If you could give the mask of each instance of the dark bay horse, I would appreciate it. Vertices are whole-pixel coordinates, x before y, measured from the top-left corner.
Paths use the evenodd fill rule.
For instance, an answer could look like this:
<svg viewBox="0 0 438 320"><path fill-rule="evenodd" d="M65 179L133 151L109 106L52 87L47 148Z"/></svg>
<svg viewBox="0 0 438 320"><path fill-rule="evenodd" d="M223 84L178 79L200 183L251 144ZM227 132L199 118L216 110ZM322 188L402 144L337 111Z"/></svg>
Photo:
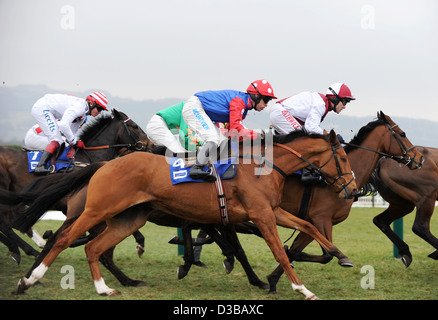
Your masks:
<svg viewBox="0 0 438 320"><path fill-rule="evenodd" d="M84 142L88 149L79 149L76 153L75 158L75 162L89 163L107 160L134 150L142 150L146 148L146 144L148 140L145 134L140 127L123 113L113 109L111 116L99 116L94 123L83 130L80 137ZM28 166L27 155L25 151L6 147L0 147L0 189L15 192L19 192L32 181L38 177L29 172ZM19 246L28 254L37 256L38 252L21 239L12 229L14 218L14 211L9 207L0 205L0 241L4 242L8 247L13 256L13 258L18 264L20 261L20 255ZM23 232L27 232L36 221L19 221L13 226ZM50 209L65 211L65 202L61 201ZM99 149L92 149L96 147Z"/></svg>
<svg viewBox="0 0 438 320"><path fill-rule="evenodd" d="M433 259L438 260L438 240L430 231L430 221L434 211L435 203L438 199L438 149L427 147L417 147L423 153L425 161L421 170L413 172L395 162L390 159L381 159L376 170L375 179L370 180L374 185L379 193L389 204L388 208L373 219L374 224L397 246L402 261L407 268L412 263L412 255L407 244L391 229L390 224L395 220L401 218L410 213L416 208L416 215L412 229L414 233L423 239L436 249L428 256Z"/></svg>
<svg viewBox="0 0 438 320"><path fill-rule="evenodd" d="M358 188L362 189L365 185L373 172L378 161L383 156L395 159L397 164L403 166L405 171L413 175L419 174L422 170L411 170L420 168L423 161L423 155L412 144L398 125L389 117L380 111L377 120L369 123L360 129L356 136L349 142L345 148L348 158L355 175ZM314 186L312 190L308 205L305 211L305 219L310 222L331 242L333 225L340 223L348 217L354 199L339 201L330 190L323 186ZM306 188L297 177L292 176L287 179L283 190L284 194L281 206L287 211L297 214L300 210L304 193ZM309 255L301 252L313 239L301 231L287 253L291 261L302 261L324 263L328 262L333 258L323 250L323 256ZM271 293L275 293L278 280L283 272L279 265L268 277ZM345 262L343 266L352 266L352 263Z"/></svg>
<svg viewBox="0 0 438 320"><path fill-rule="evenodd" d="M187 219L202 223L220 223L216 191L213 184L202 184L190 183L183 185L171 185L169 167L165 157L147 153L134 153L124 157L113 160L102 166L96 173L90 169L91 179L88 186L87 199L85 210L77 220L60 234L55 244L39 266L35 268L29 277L24 277L20 280L19 287L27 288L40 279L59 253L65 249L86 230L103 221L107 224L106 230L86 245L86 252L96 289L99 294L113 295L119 292L107 287L101 275L98 260L101 253L114 246L145 223L149 213L145 211L138 215L117 215L128 208L144 203L152 210L160 210ZM340 199L350 197L356 192L356 187L345 152L340 146L335 133L331 131L329 137L316 135L292 134L279 138L274 146L270 147L275 164L270 164L270 168L275 167L274 171L270 173L267 162L262 171L270 174L255 176L259 164L252 163L238 164L236 178L224 181L224 186L227 199L230 224L251 220L256 223L275 257L284 267L294 290L300 292L308 299L317 298L299 280L290 265L277 233L276 224L290 228L295 228L310 234L331 254L339 258L345 257L342 253L328 241L310 224L288 213L279 207L285 175L309 165L296 155L296 151L320 168L324 163L324 169L320 172L334 185ZM105 186L106 193L99 192Z"/></svg>

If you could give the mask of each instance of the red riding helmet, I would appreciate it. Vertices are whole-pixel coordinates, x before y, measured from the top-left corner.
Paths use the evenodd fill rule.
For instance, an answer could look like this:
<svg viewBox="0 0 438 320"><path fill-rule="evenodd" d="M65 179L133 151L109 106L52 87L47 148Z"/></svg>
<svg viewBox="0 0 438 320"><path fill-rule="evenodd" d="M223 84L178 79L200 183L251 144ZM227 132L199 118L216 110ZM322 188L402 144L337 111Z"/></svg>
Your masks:
<svg viewBox="0 0 438 320"><path fill-rule="evenodd" d="M108 101L106 97L103 93L99 92L94 92L87 96L86 100L92 101L94 102L105 110L108 111L107 107L108 103Z"/></svg>
<svg viewBox="0 0 438 320"><path fill-rule="evenodd" d="M274 94L273 89L269 82L267 80L261 79L263 80L256 80L251 83L247 89L247 93L256 94L260 94L258 95L270 97L274 99L278 99L277 98Z"/></svg>
<svg viewBox="0 0 438 320"><path fill-rule="evenodd" d="M330 86L326 92L326 96L329 97L336 97L341 99L345 99L354 100L356 99L352 96L351 91L348 86L343 83L335 83Z"/></svg>

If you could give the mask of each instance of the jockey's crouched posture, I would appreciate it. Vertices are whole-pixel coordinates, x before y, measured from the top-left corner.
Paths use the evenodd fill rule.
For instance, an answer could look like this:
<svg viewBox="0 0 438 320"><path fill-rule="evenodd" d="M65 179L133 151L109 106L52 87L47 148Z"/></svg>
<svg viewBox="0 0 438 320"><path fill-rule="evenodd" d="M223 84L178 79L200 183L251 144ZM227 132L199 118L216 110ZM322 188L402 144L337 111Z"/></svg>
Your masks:
<svg viewBox="0 0 438 320"><path fill-rule="evenodd" d="M52 172L51 168L46 168L46 162L48 162L57 149L65 140L70 146L79 148L83 147L83 143L77 139L77 133L80 127L85 121L87 115L96 116L102 111L107 109L108 100L101 92L94 92L84 99L65 94L47 94L36 102L32 108L32 114L43 133L47 136L50 142L45 149L35 169L35 173L43 175Z"/></svg>

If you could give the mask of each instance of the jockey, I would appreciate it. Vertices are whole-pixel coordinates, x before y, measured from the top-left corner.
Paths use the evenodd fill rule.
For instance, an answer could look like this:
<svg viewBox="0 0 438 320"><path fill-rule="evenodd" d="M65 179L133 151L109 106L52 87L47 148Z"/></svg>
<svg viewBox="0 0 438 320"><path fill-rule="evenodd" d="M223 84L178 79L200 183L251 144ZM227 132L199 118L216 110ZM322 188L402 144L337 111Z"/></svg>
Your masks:
<svg viewBox="0 0 438 320"><path fill-rule="evenodd" d="M77 139L77 132L80 127L85 121L87 115L96 116L102 111L107 109L108 102L106 96L100 92L92 92L85 100L71 95L63 94L47 94L36 102L32 108L32 113L43 134L47 136L50 142L44 151L35 170L35 174L46 174L52 171L44 166L59 146L64 142L63 135L65 140L70 146L83 147L83 143Z"/></svg>
<svg viewBox="0 0 438 320"><path fill-rule="evenodd" d="M234 90L206 91L197 93L188 99L183 107L182 114L184 119L187 124L205 143L199 150L195 164L191 169L189 176L195 179L204 179L210 181L214 181L215 177L201 169L209 162L209 156L222 142L227 140L218 127L212 123L217 122L228 123L227 127L230 137L238 135L240 139L257 139L257 133L244 127L241 122L246 117L248 110L253 109L259 111L263 110L271 99L276 99L271 85L265 80L256 80L251 83L247 89L246 93Z"/></svg>
<svg viewBox="0 0 438 320"><path fill-rule="evenodd" d="M319 126L329 111L333 111L339 114L351 100L355 100L348 86L343 83L336 83L328 88L325 95L315 92L303 92L293 96L280 100L271 108L270 115L270 121L276 131L281 134L286 134L303 128L310 133L314 133L323 134L323 129Z"/></svg>
<svg viewBox="0 0 438 320"><path fill-rule="evenodd" d="M29 150L43 150L47 147L50 142L49 138L43 133L39 125L37 124L36 124L30 128L27 132L24 139L24 147ZM62 137L65 142L65 138L63 135Z"/></svg>
<svg viewBox="0 0 438 320"><path fill-rule="evenodd" d="M155 145L168 147L167 148L175 153L184 153L188 150L196 150L196 147L202 143L194 137L193 131L188 127L182 116L182 110L185 103L180 103L162 110L152 116L146 127L146 133L148 137ZM179 137L179 141L175 136L172 131L178 131Z"/></svg>
<svg viewBox="0 0 438 320"><path fill-rule="evenodd" d="M314 133L323 134L324 132L320 125L329 111L333 111L339 114L351 100L355 100L348 86L343 83L335 83L328 88L325 95L317 92L303 92L293 96L280 100L271 108L270 115L270 120L272 125L277 132L281 134L286 134L296 130L303 129L310 133ZM315 177L311 172L310 168L303 168L302 181L306 183L311 183L319 181L319 177Z"/></svg>

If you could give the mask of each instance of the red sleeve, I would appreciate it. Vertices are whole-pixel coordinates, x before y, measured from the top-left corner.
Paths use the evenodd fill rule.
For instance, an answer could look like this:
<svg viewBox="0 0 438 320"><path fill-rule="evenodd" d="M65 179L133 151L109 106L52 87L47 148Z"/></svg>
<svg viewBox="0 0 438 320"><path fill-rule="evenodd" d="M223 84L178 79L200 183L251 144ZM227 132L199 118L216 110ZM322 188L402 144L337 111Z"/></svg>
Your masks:
<svg viewBox="0 0 438 320"><path fill-rule="evenodd" d="M237 97L230 101L229 123L229 127L230 133L229 135L231 138L236 135L236 130L239 134L239 140L245 139L249 139L253 140L257 138L257 133L244 127L241 122L242 122L242 115L245 109L245 104L243 100Z"/></svg>

